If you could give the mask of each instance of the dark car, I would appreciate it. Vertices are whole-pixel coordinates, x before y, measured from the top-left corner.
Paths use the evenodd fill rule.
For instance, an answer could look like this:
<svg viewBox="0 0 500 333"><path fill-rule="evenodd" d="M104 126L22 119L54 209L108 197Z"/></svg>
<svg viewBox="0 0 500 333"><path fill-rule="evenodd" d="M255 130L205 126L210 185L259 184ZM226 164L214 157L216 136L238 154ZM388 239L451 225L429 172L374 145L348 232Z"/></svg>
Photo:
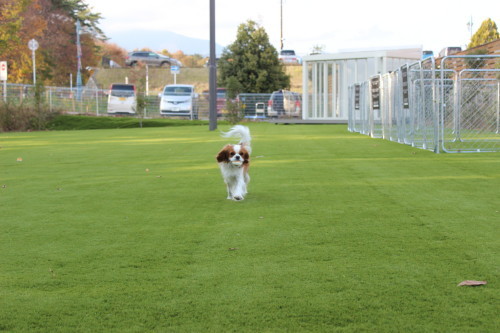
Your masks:
<svg viewBox="0 0 500 333"><path fill-rule="evenodd" d="M218 87L216 91L216 102L217 116L220 117L224 115L227 112L226 108L227 96L227 89L225 88L220 88ZM204 90L202 93L203 98L205 99L208 104L209 102L210 96L209 91L210 90Z"/></svg>

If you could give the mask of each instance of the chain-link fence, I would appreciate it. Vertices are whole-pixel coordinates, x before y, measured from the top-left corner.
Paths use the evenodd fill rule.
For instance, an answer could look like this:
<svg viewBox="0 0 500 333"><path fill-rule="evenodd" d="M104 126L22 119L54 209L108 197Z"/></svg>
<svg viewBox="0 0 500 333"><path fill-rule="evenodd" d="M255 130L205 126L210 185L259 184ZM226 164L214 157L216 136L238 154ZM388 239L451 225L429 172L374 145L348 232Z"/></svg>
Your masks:
<svg viewBox="0 0 500 333"><path fill-rule="evenodd" d="M270 118L302 118L302 97L299 93L284 91L280 93L266 94L240 93L235 100L230 100L225 96L217 96L217 113L220 120L233 116L254 120ZM138 117L137 112L125 113L108 113L109 90L84 88L80 90L62 87L43 87L38 99L52 111L56 111L64 113L103 116L113 115ZM31 85L8 84L4 86L0 84L0 102L8 103L17 105L35 103L35 87ZM192 112L186 112L185 119L198 119L207 120L209 116L209 95L205 93L195 94L192 106ZM151 92L145 98L145 108L143 116L147 118L161 118L160 110L161 92ZM227 105L231 103L236 106L233 111ZM231 115L232 111L238 114ZM172 116L178 118L181 116Z"/></svg>
<svg viewBox="0 0 500 333"><path fill-rule="evenodd" d="M371 77L369 81L349 86L349 130L378 138L382 138L437 152L500 152L500 68L500 56L489 56L453 56L442 58L438 70L434 58L404 66L391 73Z"/></svg>

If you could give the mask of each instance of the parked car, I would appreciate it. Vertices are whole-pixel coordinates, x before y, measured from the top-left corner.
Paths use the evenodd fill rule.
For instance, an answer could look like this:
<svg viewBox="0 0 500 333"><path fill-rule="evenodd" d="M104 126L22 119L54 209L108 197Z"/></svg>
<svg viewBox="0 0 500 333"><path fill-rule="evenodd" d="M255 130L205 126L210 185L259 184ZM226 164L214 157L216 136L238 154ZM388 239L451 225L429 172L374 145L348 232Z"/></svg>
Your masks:
<svg viewBox="0 0 500 333"><path fill-rule="evenodd" d="M118 114L122 113L129 114L134 114L135 112L137 99L136 98L136 90L135 85L131 84L126 84L116 83L111 85L108 95L108 99L107 112L111 114Z"/></svg>
<svg viewBox="0 0 500 333"><path fill-rule="evenodd" d="M183 67L183 66L182 62L174 58L170 58L170 65L173 66Z"/></svg>
<svg viewBox="0 0 500 333"><path fill-rule="evenodd" d="M190 119L198 119L198 94L195 93L193 85L174 84L165 86L161 94L160 107L160 114L163 116L183 116L190 117Z"/></svg>
<svg viewBox="0 0 500 333"><path fill-rule="evenodd" d="M219 117L223 115L226 111L227 105L226 107L227 99L227 89L225 88L217 88L217 116Z"/></svg>
<svg viewBox="0 0 500 333"><path fill-rule="evenodd" d="M207 67L208 68L210 64L209 65L210 58L207 58L206 63L205 61L204 67ZM221 58L216 58L216 64L218 64L218 63L220 59Z"/></svg>
<svg viewBox="0 0 500 333"><path fill-rule="evenodd" d="M226 111L227 92L227 88L218 87L216 91L216 95L217 103L216 101L217 116L219 117L223 116ZM210 96L209 91L210 90L204 90L202 93L203 98L205 99L208 104L209 102Z"/></svg>
<svg viewBox="0 0 500 333"><path fill-rule="evenodd" d="M296 55L294 50L281 50L279 56L279 60L284 64L301 64L302 61L301 58Z"/></svg>
<svg viewBox="0 0 500 333"><path fill-rule="evenodd" d="M133 52L130 52L125 61L126 66L134 66L140 62L152 66L158 66L160 67L173 65L182 66L181 62L175 59L154 52L146 51L137 51Z"/></svg>
<svg viewBox="0 0 500 333"><path fill-rule="evenodd" d="M462 51L462 48L460 47L448 47L444 48L439 52L439 58L452 55Z"/></svg>
<svg viewBox="0 0 500 333"><path fill-rule="evenodd" d="M300 94L295 92L291 92L286 90L280 90L272 93L271 97L268 101L267 114L268 117L279 117L283 116L292 117L298 117L301 115L302 99Z"/></svg>
<svg viewBox="0 0 500 333"><path fill-rule="evenodd" d="M428 58L433 57L434 55L432 50L425 50L423 51L422 52L422 60Z"/></svg>

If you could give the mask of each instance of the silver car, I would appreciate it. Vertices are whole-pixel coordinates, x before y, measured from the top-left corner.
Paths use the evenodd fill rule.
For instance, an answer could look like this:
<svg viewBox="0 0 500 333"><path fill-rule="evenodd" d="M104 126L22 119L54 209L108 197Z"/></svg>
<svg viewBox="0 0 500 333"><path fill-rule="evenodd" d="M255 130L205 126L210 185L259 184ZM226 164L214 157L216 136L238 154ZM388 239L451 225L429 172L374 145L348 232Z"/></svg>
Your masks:
<svg viewBox="0 0 500 333"><path fill-rule="evenodd" d="M298 65L302 63L302 59L298 56L296 55L294 50L281 50L279 55L279 59L283 64L290 65Z"/></svg>
<svg viewBox="0 0 500 333"><path fill-rule="evenodd" d="M173 85L166 85L161 94L160 107L160 114L163 116L185 116L191 119L198 119L198 95L194 91L194 86L192 85L173 84Z"/></svg>
<svg viewBox="0 0 500 333"><path fill-rule="evenodd" d="M154 52L146 51L137 51L133 52L130 52L125 61L126 66L134 66L140 62L141 62L147 65L154 66L164 67L174 65L179 66L183 65L177 60L164 55L159 54Z"/></svg>
<svg viewBox="0 0 500 333"><path fill-rule="evenodd" d="M268 117L301 117L302 100L302 96L298 93L285 90L280 90L272 93L271 97L268 101L267 114Z"/></svg>

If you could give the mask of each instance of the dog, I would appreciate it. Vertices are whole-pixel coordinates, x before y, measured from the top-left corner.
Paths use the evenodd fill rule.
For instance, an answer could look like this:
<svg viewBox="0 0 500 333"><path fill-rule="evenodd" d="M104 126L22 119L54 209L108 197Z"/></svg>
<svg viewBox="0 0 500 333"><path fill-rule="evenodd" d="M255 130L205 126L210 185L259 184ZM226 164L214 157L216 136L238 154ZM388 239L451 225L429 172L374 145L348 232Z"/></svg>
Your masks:
<svg viewBox="0 0 500 333"><path fill-rule="evenodd" d="M222 176L227 188L227 199L237 201L245 200L244 199L247 192L247 187L250 180L249 171L251 148L250 144L251 140L250 132L248 127L241 125L236 125L227 132L221 134L224 137L239 137L241 138L238 144L233 145L229 144L222 148L216 157Z"/></svg>

